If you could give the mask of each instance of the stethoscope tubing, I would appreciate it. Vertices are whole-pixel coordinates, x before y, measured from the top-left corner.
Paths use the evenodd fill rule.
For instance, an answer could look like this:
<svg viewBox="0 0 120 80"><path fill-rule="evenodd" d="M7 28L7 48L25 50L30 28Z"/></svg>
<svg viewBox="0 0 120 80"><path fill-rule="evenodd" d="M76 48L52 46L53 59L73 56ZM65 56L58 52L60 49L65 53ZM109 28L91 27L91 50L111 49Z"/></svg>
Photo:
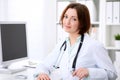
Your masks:
<svg viewBox="0 0 120 80"><path fill-rule="evenodd" d="M59 64L65 51L66 51L67 45L66 41L63 42L62 46L60 47L60 52L59 52L59 55L57 61L56 61L55 65L52 66L56 69L61 68L59 66ZM73 65L72 65L72 71L74 71L76 67L77 58L83 43L83 41L84 40L84 34L81 35L81 40L76 55L73 61ZM64 49L62 49L64 47ZM65 47L64 46L65 46Z"/></svg>

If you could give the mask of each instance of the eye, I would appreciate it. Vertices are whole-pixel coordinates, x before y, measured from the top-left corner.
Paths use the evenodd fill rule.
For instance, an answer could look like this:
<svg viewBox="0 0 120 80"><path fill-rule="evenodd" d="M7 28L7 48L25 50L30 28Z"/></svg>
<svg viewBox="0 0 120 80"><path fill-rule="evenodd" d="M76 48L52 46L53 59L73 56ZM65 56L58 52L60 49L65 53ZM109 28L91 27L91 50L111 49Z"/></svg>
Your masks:
<svg viewBox="0 0 120 80"><path fill-rule="evenodd" d="M64 18L68 18L68 16L66 15L64 15Z"/></svg>
<svg viewBox="0 0 120 80"><path fill-rule="evenodd" d="M77 19L76 18L72 18L72 21L77 21Z"/></svg>
<svg viewBox="0 0 120 80"><path fill-rule="evenodd" d="M74 18L73 18L74 21L78 20Z"/></svg>

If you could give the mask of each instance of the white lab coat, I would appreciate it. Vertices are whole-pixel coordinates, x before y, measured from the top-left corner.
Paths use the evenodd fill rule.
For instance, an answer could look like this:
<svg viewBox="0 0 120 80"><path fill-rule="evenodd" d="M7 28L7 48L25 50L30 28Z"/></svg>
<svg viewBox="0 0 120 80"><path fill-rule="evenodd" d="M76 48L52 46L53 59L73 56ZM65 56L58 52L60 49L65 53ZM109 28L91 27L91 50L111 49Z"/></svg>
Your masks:
<svg viewBox="0 0 120 80"><path fill-rule="evenodd" d="M115 69L108 55L108 54L107 50L103 47L103 45L99 43L100 42L94 40L90 38L88 34L85 34L84 39L84 41L81 49L78 56L76 64L76 69L80 68L81 67L88 68L89 72L89 76L88 77L83 79L84 80L116 80L117 76ZM37 68L36 74L43 73L45 73L49 75L52 73L52 70L55 74L51 76L55 78L62 77L62 80L79 80L79 78L75 77L72 76L71 72L72 68L73 60L77 52L78 47L79 43L79 41L71 52L71 54L68 54L69 50L69 45L67 41L67 48L65 52L63 52L64 45L61 52L60 49L60 48L63 43L64 42L60 42L55 48L52 53L49 54L43 63L40 64ZM55 65L59 57L57 57L61 55L59 54L63 54L61 59L59 63L59 67L61 68L57 69L58 72L56 73L54 68L53 65ZM59 80L57 79L50 79L53 80ZM57 74L58 73L60 74Z"/></svg>

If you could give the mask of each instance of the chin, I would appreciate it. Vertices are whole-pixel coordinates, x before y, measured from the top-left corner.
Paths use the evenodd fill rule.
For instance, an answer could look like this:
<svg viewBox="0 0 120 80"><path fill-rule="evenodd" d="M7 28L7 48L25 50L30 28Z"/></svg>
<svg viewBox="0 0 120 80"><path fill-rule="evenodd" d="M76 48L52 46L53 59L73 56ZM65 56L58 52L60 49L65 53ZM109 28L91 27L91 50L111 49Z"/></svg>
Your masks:
<svg viewBox="0 0 120 80"><path fill-rule="evenodd" d="M64 30L65 32L70 33L70 31L66 30Z"/></svg>

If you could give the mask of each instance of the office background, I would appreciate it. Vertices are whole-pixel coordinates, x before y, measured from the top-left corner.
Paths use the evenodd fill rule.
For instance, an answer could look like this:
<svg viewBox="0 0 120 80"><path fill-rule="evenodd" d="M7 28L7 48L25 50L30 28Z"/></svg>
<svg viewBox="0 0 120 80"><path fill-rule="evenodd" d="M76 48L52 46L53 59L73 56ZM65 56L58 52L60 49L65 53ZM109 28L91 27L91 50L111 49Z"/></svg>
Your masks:
<svg viewBox="0 0 120 80"><path fill-rule="evenodd" d="M20 21L24 22L23 21L27 23L26 25L27 31L27 38L28 54L29 58L36 60L37 60L41 61L52 49L55 46L56 42L56 11L56 1L54 0L51 1L47 0L48 1L44 0L0 0L0 21L14 21L12 22L16 21L20 22Z"/></svg>
<svg viewBox="0 0 120 80"><path fill-rule="evenodd" d="M58 18L57 18L59 14L57 16L58 9L62 9L68 2L63 3L65 0L0 0L0 21L19 21L26 22L27 32L27 40L28 54L29 58L34 60L41 61L47 54L51 52L57 42L60 39L64 37L62 33L61 34L61 29L59 25L56 26L56 22L58 23ZM94 1L95 3L95 7L91 6L94 8L96 7L96 14L95 14L94 15L93 21L95 19L97 20L91 22L93 27L92 30L93 31L92 36L93 37L96 39L97 39L102 42L109 51L110 55L115 62L115 65L117 65L118 71L120 67L119 60L120 56L120 48L116 48L114 42L114 35L118 33L120 33L120 5L120 0L85 0L88 1ZM117 13L119 13L115 15L119 15L118 18L119 20L117 21L112 22L113 19L110 19L113 14L110 13L113 13L113 8L113 4L118 5L118 7L114 9L115 10L114 12ZM70 1L83 1L84 4L84 0L67 0ZM116 2L119 2L119 6ZM59 2L61 2L60 3L56 3ZM114 4L112 3L114 2ZM62 7L61 6L62 3ZM96 15L96 17L94 16ZM60 37L59 35L60 33ZM116 12L117 11L119 12Z"/></svg>

